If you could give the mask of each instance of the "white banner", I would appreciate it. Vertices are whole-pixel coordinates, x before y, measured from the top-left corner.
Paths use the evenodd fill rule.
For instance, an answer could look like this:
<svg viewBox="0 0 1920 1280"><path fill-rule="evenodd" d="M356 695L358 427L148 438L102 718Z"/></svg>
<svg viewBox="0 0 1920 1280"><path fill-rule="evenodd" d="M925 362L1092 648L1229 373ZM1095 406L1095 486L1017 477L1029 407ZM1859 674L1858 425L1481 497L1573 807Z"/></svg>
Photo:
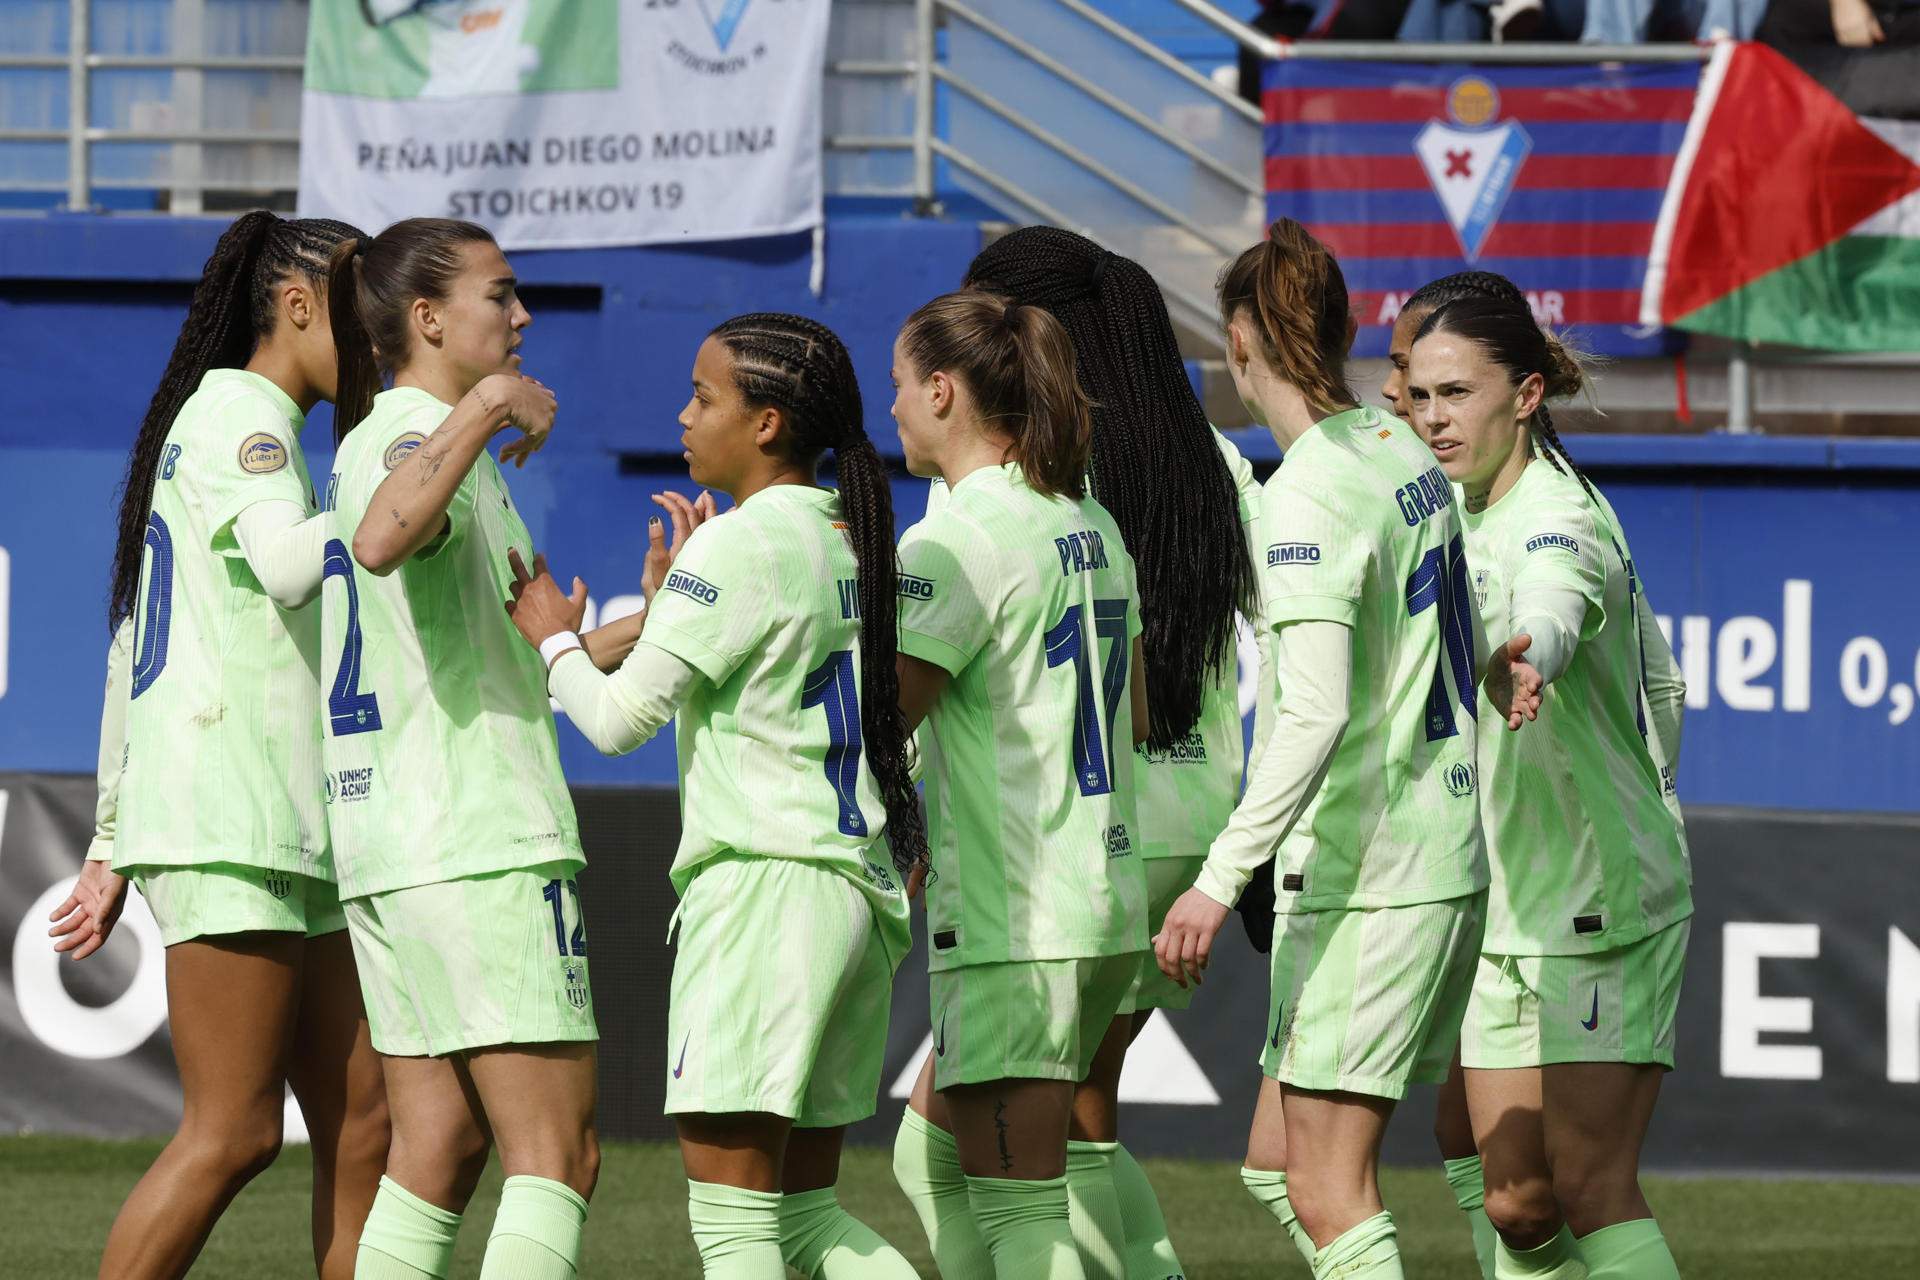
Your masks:
<svg viewBox="0 0 1920 1280"><path fill-rule="evenodd" d="M821 103L830 0L312 0L301 135L299 212L345 220L373 233L404 217L435 216L472 220L488 227L506 249L608 246L768 235L812 228L822 219Z"/></svg>

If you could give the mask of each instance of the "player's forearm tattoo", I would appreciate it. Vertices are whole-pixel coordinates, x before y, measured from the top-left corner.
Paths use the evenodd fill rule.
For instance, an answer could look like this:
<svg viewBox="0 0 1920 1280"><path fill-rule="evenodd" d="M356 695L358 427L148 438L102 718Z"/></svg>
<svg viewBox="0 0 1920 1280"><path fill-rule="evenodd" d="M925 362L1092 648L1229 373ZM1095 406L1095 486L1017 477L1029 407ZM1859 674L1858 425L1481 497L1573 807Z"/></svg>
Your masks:
<svg viewBox="0 0 1920 1280"><path fill-rule="evenodd" d="M409 527L409 523L401 514L397 509L390 509L390 513L394 521L403 529Z"/></svg>
<svg viewBox="0 0 1920 1280"><path fill-rule="evenodd" d="M427 486L444 464L446 449L444 445L437 448L430 446L420 449L417 465L416 486L423 488Z"/></svg>
<svg viewBox="0 0 1920 1280"><path fill-rule="evenodd" d="M1006 1105L1005 1100L997 1100L994 1117L1003 1172L1009 1172L1013 1169L1014 1163L1009 1149L1008 1136L1011 1127L1005 1117Z"/></svg>

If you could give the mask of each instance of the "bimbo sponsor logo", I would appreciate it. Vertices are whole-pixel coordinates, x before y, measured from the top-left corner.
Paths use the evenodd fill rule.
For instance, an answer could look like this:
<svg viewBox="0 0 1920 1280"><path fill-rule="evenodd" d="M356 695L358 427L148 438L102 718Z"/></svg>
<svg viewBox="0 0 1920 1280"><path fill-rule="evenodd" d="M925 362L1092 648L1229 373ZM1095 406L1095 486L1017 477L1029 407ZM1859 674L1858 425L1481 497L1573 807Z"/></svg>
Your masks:
<svg viewBox="0 0 1920 1280"><path fill-rule="evenodd" d="M1537 535L1528 540L1525 545L1525 551L1529 553L1550 548L1559 549L1578 554L1579 548L1577 541L1568 535L1554 533Z"/></svg>
<svg viewBox="0 0 1920 1280"><path fill-rule="evenodd" d="M1322 553L1319 544L1297 542L1271 544L1267 550L1267 563L1268 567L1296 564L1316 564L1321 561Z"/></svg>
<svg viewBox="0 0 1920 1280"><path fill-rule="evenodd" d="M934 593L934 584L931 580L902 573L898 575L897 594L908 599L921 600L932 600Z"/></svg>
<svg viewBox="0 0 1920 1280"><path fill-rule="evenodd" d="M694 575L676 570L670 574L664 585L664 589L682 594L704 605L716 604L720 589Z"/></svg>

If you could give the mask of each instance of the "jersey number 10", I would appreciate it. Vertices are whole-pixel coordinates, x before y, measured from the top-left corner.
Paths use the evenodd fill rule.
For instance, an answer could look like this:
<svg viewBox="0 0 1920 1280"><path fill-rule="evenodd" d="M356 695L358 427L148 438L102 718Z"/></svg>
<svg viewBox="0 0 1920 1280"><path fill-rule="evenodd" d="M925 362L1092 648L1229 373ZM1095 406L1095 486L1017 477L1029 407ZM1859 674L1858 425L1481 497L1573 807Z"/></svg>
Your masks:
<svg viewBox="0 0 1920 1280"><path fill-rule="evenodd" d="M838 829L845 835L864 838L869 831L856 799L863 742L857 683L851 649L831 652L822 664L803 676L801 708L821 707L827 719L829 742L824 764L826 776L836 795L839 809Z"/></svg>
<svg viewBox="0 0 1920 1280"><path fill-rule="evenodd" d="M1092 679L1085 635L1083 606L1071 605L1058 622L1043 635L1048 668L1073 663L1076 682L1076 704L1073 756L1080 793L1091 797L1112 792L1112 728L1121 697L1127 692L1129 651L1127 628L1128 601L1122 598L1093 601L1095 636L1107 645L1102 671L1102 690L1106 716L1106 733L1102 735L1097 704L1093 702Z"/></svg>
<svg viewBox="0 0 1920 1280"><path fill-rule="evenodd" d="M1471 616L1463 610L1472 607L1463 539L1457 534L1444 550L1437 546L1429 549L1406 582L1406 601L1410 618L1436 606L1443 643L1430 688L1425 723L1428 742L1456 736L1459 731L1445 679L1445 669L1451 664L1461 706L1468 716L1477 720L1477 666Z"/></svg>

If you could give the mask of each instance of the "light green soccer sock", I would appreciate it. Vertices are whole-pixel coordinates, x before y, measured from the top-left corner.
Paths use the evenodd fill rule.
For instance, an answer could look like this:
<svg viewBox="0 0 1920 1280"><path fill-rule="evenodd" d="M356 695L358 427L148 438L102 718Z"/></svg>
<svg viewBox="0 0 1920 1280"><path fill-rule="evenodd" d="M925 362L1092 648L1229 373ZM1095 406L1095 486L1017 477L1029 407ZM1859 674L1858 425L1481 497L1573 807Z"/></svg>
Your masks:
<svg viewBox="0 0 1920 1280"><path fill-rule="evenodd" d="M362 1230L356 1255L355 1280L443 1280L448 1274L462 1215L439 1208L413 1195L392 1179L383 1175L373 1204Z"/></svg>
<svg viewBox="0 0 1920 1280"><path fill-rule="evenodd" d="M1300 1225L1288 1199L1286 1187L1288 1181L1284 1172L1256 1170L1244 1166L1241 1170L1241 1178L1249 1193L1279 1221L1309 1266L1313 1265L1316 1249L1311 1239Z"/></svg>
<svg viewBox="0 0 1920 1280"><path fill-rule="evenodd" d="M480 1272L480 1280L575 1280L579 1258L582 1229L589 1209L586 1199L563 1182L527 1175L506 1178Z"/></svg>
<svg viewBox="0 0 1920 1280"><path fill-rule="evenodd" d="M1655 1218L1649 1218L1614 1224L1578 1238L1576 1244L1587 1265L1587 1275L1593 1280L1679 1280L1678 1268Z"/></svg>
<svg viewBox="0 0 1920 1280"><path fill-rule="evenodd" d="M1315 1256L1313 1271L1315 1280L1405 1280L1397 1244L1397 1234L1390 1214L1384 1211L1354 1226L1331 1242Z"/></svg>
<svg viewBox="0 0 1920 1280"><path fill-rule="evenodd" d="M1114 1156L1118 1143L1068 1140L1066 1167L1070 1226L1088 1280L1127 1280L1124 1256L1125 1236L1114 1172Z"/></svg>
<svg viewBox="0 0 1920 1280"><path fill-rule="evenodd" d="M1161 1206L1143 1169L1124 1146L1120 1145L1115 1150L1114 1179L1124 1228L1126 1273L1130 1280L1183 1280L1184 1270L1172 1246Z"/></svg>
<svg viewBox="0 0 1920 1280"><path fill-rule="evenodd" d="M786 1263L810 1280L917 1280L917 1273L892 1246L865 1224L847 1213L837 1199L836 1188L830 1187L782 1196L779 1207L781 1250Z"/></svg>
<svg viewBox="0 0 1920 1280"><path fill-rule="evenodd" d="M786 1269L781 1248L780 1193L751 1190L689 1180L689 1216L691 1231L702 1260L704 1280L786 1280Z"/></svg>
<svg viewBox="0 0 1920 1280"><path fill-rule="evenodd" d="M1021 1180L967 1177L972 1214L988 1244L998 1280L1087 1280L1070 1226L1066 1177L1044 1180Z"/></svg>
<svg viewBox="0 0 1920 1280"><path fill-rule="evenodd" d="M1467 1219L1471 1231L1474 1250L1484 1280L1494 1280L1496 1233L1484 1209L1484 1179L1482 1159L1477 1155L1444 1161L1447 1180L1453 1191L1458 1206Z"/></svg>
<svg viewBox="0 0 1920 1280"><path fill-rule="evenodd" d="M953 1136L907 1107L896 1137L893 1165L897 1183L918 1214L943 1280L994 1280L994 1265L985 1239L975 1219Z"/></svg>
<svg viewBox="0 0 1920 1280"><path fill-rule="evenodd" d="M1570 1230L1564 1223L1556 1236L1538 1247L1519 1252L1511 1248L1504 1239L1498 1239L1494 1275L1497 1280L1588 1280L1589 1272Z"/></svg>

